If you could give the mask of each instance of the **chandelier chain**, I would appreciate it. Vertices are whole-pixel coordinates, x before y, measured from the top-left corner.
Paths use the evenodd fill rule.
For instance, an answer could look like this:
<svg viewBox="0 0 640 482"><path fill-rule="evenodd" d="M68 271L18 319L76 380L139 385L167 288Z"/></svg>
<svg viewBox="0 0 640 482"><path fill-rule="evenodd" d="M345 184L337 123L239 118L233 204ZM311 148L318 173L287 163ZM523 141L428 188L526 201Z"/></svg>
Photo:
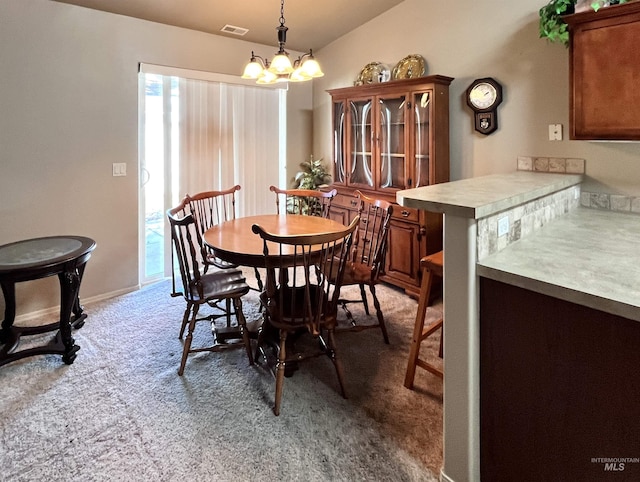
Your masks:
<svg viewBox="0 0 640 482"><path fill-rule="evenodd" d="M284 0L281 0L281 15L279 20L281 26L284 26L285 22L284 13Z"/></svg>

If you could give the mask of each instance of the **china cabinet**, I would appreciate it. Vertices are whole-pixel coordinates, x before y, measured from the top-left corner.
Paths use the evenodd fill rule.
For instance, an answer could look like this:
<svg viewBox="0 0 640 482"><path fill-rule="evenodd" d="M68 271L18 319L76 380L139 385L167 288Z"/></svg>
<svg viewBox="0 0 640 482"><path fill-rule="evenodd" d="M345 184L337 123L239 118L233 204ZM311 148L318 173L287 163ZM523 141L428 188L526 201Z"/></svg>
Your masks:
<svg viewBox="0 0 640 482"><path fill-rule="evenodd" d="M453 78L437 75L407 79L329 90L332 99L333 165L333 187L339 191L332 205L331 217L347 224L356 214L358 204L353 193L356 189L371 196L395 202L395 193L399 190L424 186L449 181L449 86ZM420 283L419 263L420 257L442 249L442 215L396 206L392 217L385 274L383 280L405 289L409 294L417 295Z"/></svg>

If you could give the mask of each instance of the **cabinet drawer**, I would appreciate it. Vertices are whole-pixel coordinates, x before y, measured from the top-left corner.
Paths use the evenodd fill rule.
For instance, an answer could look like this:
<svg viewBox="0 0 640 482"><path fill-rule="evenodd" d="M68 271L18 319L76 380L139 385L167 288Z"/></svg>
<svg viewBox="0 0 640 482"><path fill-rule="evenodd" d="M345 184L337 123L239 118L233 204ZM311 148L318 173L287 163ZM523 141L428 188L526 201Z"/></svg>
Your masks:
<svg viewBox="0 0 640 482"><path fill-rule="evenodd" d="M394 219L415 222L417 223L419 220L419 210L411 208L404 207L399 205L394 205L393 208L392 218Z"/></svg>
<svg viewBox="0 0 640 482"><path fill-rule="evenodd" d="M357 210L359 206L359 203L356 197L345 194L337 193L332 202L332 206L341 207L352 210Z"/></svg>
<svg viewBox="0 0 640 482"><path fill-rule="evenodd" d="M350 224L351 220L355 217L355 214L351 211L340 206L337 206L333 203L329 212L329 218L346 226Z"/></svg>

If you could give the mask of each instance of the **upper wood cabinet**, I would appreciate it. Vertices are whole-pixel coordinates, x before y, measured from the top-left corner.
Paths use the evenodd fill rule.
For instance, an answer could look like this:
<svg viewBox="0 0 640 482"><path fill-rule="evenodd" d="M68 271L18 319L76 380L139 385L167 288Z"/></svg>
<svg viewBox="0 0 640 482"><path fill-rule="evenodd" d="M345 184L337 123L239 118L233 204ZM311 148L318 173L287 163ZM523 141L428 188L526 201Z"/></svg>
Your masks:
<svg viewBox="0 0 640 482"><path fill-rule="evenodd" d="M448 88L453 78L435 75L419 78L329 90L333 104L333 119L334 151L333 160L335 184L361 189L393 193L398 190L449 181L449 101Z"/></svg>
<svg viewBox="0 0 640 482"><path fill-rule="evenodd" d="M640 140L640 33L640 2L636 1L601 9L597 12L589 11L564 17L570 30L570 138L578 140Z"/></svg>

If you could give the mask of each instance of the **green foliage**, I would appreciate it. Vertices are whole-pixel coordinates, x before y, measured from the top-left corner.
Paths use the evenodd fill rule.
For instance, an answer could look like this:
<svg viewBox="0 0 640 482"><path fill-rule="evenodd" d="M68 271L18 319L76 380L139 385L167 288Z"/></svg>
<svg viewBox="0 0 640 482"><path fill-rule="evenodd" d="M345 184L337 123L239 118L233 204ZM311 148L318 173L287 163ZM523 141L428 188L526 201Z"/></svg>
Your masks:
<svg viewBox="0 0 640 482"><path fill-rule="evenodd" d="M539 11L540 20L539 23L539 32L540 38L545 38L552 42L560 43L566 46L569 44L569 34L568 27L562 18L563 15L574 13L576 0L551 0L548 4L542 7ZM618 4L626 3L627 0L616 0L609 2L606 0L595 0L590 3L591 8L597 12L600 8L609 4Z"/></svg>
<svg viewBox="0 0 640 482"><path fill-rule="evenodd" d="M331 181L331 176L327 170L321 159L314 160L312 154L308 161L304 161L300 165L301 170L296 174L292 180L292 187L295 189L306 189L315 190ZM306 199L295 197L287 197L287 213L298 212L305 214L321 215L322 205L317 199Z"/></svg>
<svg viewBox="0 0 640 482"><path fill-rule="evenodd" d="M568 45L569 39L568 25L562 20L561 16L566 14L573 13L574 9L575 0L552 0L539 10L540 21L539 22L539 30L540 38L546 38L550 41Z"/></svg>
<svg viewBox="0 0 640 482"><path fill-rule="evenodd" d="M331 181L331 176L324 165L321 159L314 160L312 155L310 159L301 163L300 166L301 170L297 173L293 179L293 188L300 189L316 189L320 186Z"/></svg>

